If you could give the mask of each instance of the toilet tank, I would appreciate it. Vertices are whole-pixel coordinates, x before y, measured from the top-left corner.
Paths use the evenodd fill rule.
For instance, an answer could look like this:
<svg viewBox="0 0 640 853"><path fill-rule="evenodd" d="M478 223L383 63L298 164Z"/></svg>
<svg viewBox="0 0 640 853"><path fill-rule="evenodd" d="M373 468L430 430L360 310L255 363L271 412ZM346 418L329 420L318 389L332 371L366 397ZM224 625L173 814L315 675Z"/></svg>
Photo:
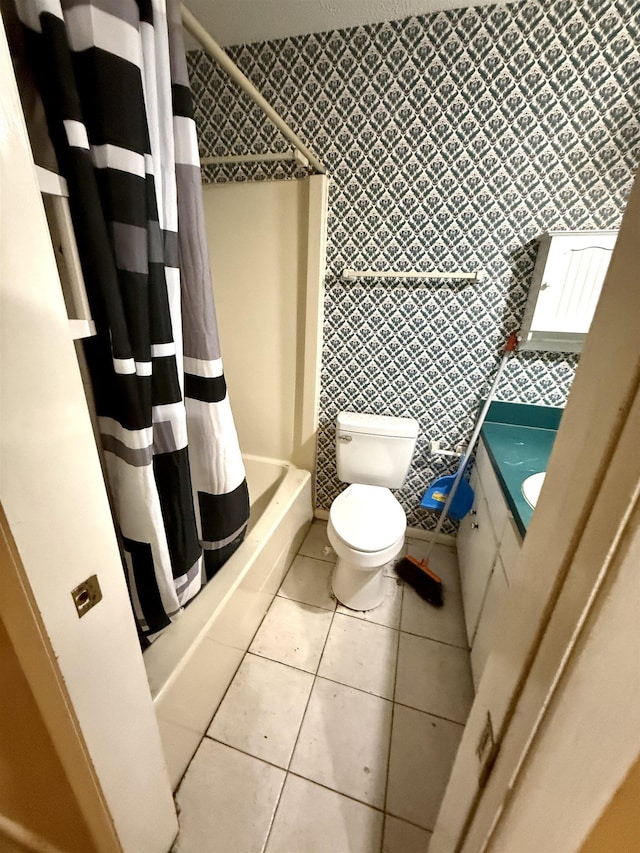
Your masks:
<svg viewBox="0 0 640 853"><path fill-rule="evenodd" d="M412 418L396 417L340 412L336 421L336 456L338 477L342 482L398 488L403 484L411 464L418 432L418 422Z"/></svg>

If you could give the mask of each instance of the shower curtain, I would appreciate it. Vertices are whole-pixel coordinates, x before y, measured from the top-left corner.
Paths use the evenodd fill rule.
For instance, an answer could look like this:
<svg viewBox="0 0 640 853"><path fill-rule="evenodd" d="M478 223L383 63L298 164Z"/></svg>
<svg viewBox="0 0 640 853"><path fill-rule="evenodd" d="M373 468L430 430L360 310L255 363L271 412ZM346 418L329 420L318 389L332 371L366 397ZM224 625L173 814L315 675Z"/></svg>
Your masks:
<svg viewBox="0 0 640 853"><path fill-rule="evenodd" d="M245 476L222 369L205 240L197 140L177 0L15 0L59 165L69 185L69 199L84 276L97 333L85 346L111 494L120 531L132 604L142 634L151 639L164 629L242 542L250 510Z"/></svg>

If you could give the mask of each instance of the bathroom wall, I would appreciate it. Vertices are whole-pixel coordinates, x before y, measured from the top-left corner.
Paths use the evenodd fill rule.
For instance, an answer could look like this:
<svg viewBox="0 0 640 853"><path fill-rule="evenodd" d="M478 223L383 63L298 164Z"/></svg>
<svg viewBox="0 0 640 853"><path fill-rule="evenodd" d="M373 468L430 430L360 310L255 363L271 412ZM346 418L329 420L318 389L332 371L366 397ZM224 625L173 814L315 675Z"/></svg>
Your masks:
<svg viewBox="0 0 640 853"><path fill-rule="evenodd" d="M331 177L317 483L317 505L326 509L343 485L336 479L332 424L339 409L417 417L421 423L418 447L407 482L398 494L412 526L432 528L434 520L417 507L427 483L450 468L426 452L430 438L454 446L468 436L479 403L497 363L506 333L519 325L535 259L537 237L547 229L609 229L618 225L640 153L640 66L635 0L527 0L514 4L454 10L387 23L230 48L231 56L281 114L321 157ZM285 149L285 142L201 51L189 55L202 154L222 154ZM504 400L563 406L578 362L575 355L523 353L513 358L497 395ZM388 269L483 269L482 282L375 280L347 283L340 276L346 266ZM290 165L206 167L205 181L260 180L299 175Z"/></svg>
<svg viewBox="0 0 640 853"><path fill-rule="evenodd" d="M267 184L211 183L204 188L204 207L225 373L241 448L244 453L296 462L298 410L301 400L301 350L307 251L308 181L272 181Z"/></svg>

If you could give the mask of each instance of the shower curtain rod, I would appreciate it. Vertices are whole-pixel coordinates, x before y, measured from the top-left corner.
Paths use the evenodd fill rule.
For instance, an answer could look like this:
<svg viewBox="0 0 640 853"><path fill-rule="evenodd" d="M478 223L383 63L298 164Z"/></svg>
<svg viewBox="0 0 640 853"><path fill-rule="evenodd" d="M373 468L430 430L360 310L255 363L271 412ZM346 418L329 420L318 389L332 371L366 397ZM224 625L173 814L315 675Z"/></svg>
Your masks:
<svg viewBox="0 0 640 853"><path fill-rule="evenodd" d="M251 82L185 6L183 3L181 9L182 22L184 27L229 76L262 110L270 120L290 142L308 161L315 171L321 174L326 174L326 168L321 162L271 106Z"/></svg>

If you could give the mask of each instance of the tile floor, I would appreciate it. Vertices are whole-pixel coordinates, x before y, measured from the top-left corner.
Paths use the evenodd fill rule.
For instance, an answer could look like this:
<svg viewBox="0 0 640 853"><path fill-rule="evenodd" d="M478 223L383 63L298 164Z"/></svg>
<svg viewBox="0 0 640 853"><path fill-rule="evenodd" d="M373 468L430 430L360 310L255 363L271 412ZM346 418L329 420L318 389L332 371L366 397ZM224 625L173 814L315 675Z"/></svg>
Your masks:
<svg viewBox="0 0 640 853"><path fill-rule="evenodd" d="M445 605L439 611L426 603L388 568L386 601L375 610L360 614L338 604L331 594L330 579L336 556L328 544L325 523L314 522L218 709L176 793L181 830L174 853L407 853L425 853L473 696L473 691L455 550L439 546L430 562L443 578ZM408 551L417 557L425 553L426 543L408 539Z"/></svg>

